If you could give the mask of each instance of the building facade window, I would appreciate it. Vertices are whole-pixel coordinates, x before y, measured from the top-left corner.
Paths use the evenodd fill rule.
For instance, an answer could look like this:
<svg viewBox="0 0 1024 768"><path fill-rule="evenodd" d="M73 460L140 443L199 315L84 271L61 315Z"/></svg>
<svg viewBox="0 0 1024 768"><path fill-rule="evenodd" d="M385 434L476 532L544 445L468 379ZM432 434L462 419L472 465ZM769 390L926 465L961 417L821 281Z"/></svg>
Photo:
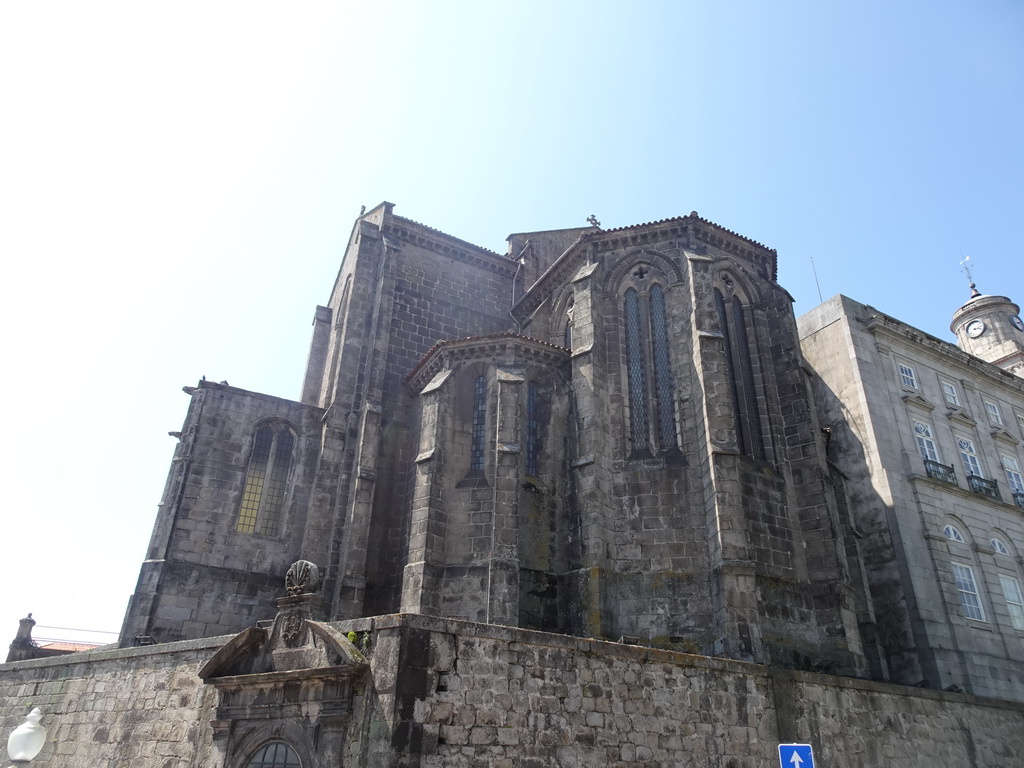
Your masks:
<svg viewBox="0 0 1024 768"><path fill-rule="evenodd" d="M901 382L904 387L912 389L917 389L916 373L913 367L900 361L897 365Z"/></svg>
<svg viewBox="0 0 1024 768"><path fill-rule="evenodd" d="M256 751L246 764L246 768L301 768L301 763L295 751L286 742L275 741L267 744Z"/></svg>
<svg viewBox="0 0 1024 768"><path fill-rule="evenodd" d="M928 461L939 462L936 444L933 435L931 426L925 422L917 420L913 420L913 426L916 440L920 454L924 460Z"/></svg>
<svg viewBox="0 0 1024 768"><path fill-rule="evenodd" d="M734 408L738 447L743 454L764 460L764 445L752 361L752 356L746 329L746 314L738 297L734 297L728 306L721 292L715 289L715 300L724 342L724 349Z"/></svg>
<svg viewBox="0 0 1024 768"><path fill-rule="evenodd" d="M1016 578L1004 574L1000 574L1000 580L1004 597L1006 602L1012 625L1015 629L1024 631L1024 595L1022 595L1020 584Z"/></svg>
<svg viewBox="0 0 1024 768"><path fill-rule="evenodd" d="M1024 493L1024 477L1022 477L1019 463L1015 457L1004 454L1001 457L1003 468L1012 493Z"/></svg>
<svg viewBox="0 0 1024 768"><path fill-rule="evenodd" d="M1008 555L1010 554L1009 550L1005 543L1000 538L993 537L990 541L990 546L997 554Z"/></svg>
<svg viewBox="0 0 1024 768"><path fill-rule="evenodd" d="M674 385L670 363L666 308L663 289L656 283L650 290L650 307L653 357L659 442L662 449L675 446L677 442L676 425L674 407Z"/></svg>
<svg viewBox="0 0 1024 768"><path fill-rule="evenodd" d="M963 614L966 618L979 621L985 621L985 616L972 568L967 565L952 562L951 567L955 582L960 596Z"/></svg>
<svg viewBox="0 0 1024 768"><path fill-rule="evenodd" d="M539 430L538 400L539 396L537 384L532 381L528 383L527 392L525 451L526 474L535 476L538 474L537 453Z"/></svg>
<svg viewBox="0 0 1024 768"><path fill-rule="evenodd" d="M269 425L260 428L256 433L248 468L236 528L238 532L275 536L278 531L294 446L294 436L286 427L274 427Z"/></svg>
<svg viewBox="0 0 1024 768"><path fill-rule="evenodd" d="M973 441L968 438L961 436L957 438L957 444L961 457L965 472L968 477L974 476L979 477L983 476Z"/></svg>
<svg viewBox="0 0 1024 768"><path fill-rule="evenodd" d="M960 543L966 543L963 535L955 526L947 524L943 529L943 532L947 539Z"/></svg>
<svg viewBox="0 0 1024 768"><path fill-rule="evenodd" d="M649 453L651 446L651 430L652 420L656 428L655 437L660 450L667 451L677 447L677 430L674 399L674 384L670 360L670 347L664 289L658 284L654 284L648 293L647 312L645 317L639 293L632 287L626 290L623 299L625 321L626 364L630 421L630 448L633 453ZM648 385L648 364L651 368L654 386L653 400Z"/></svg>
<svg viewBox="0 0 1024 768"><path fill-rule="evenodd" d="M961 403L956 385L950 382L941 379L940 384L944 399L948 405L959 408Z"/></svg>
<svg viewBox="0 0 1024 768"><path fill-rule="evenodd" d="M1019 429L1020 429L1022 436L1024 436L1024 414L1019 413L1015 414Z"/></svg>
<svg viewBox="0 0 1024 768"><path fill-rule="evenodd" d="M998 404L985 399L984 404L987 415L991 424L999 426L1003 426L1004 424Z"/></svg>
<svg viewBox="0 0 1024 768"><path fill-rule="evenodd" d="M484 467L484 449L486 426L486 414L487 386L486 377L481 375L474 381L474 392L472 424L471 458L470 471L482 471Z"/></svg>

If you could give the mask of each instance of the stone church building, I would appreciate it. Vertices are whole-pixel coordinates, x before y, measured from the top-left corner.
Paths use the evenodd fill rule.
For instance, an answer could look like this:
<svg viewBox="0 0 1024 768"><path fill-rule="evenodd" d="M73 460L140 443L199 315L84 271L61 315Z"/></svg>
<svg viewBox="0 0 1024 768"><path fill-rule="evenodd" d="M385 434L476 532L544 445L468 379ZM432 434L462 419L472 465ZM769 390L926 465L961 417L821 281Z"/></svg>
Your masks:
<svg viewBox="0 0 1024 768"><path fill-rule="evenodd" d="M777 282L777 252L694 214L610 230L596 226L510 235L506 254L489 251L400 216L386 202L357 218L326 306L317 307L301 399L289 400L202 380L194 388L151 538L117 648L33 660L25 638L17 662L0 667L0 711L11 728L29 700L49 710L56 736L40 765L215 766L219 768L289 768L318 766L710 766L744 768L776 764L779 743L810 743L828 766L1011 766L1024 751L1024 484L1019 487L1024 431L1024 328L1010 299L975 295L953 317L962 350L840 296L796 322L789 294Z"/></svg>
<svg viewBox="0 0 1024 768"><path fill-rule="evenodd" d="M123 646L145 637L160 643L236 632L272 615L282 573L299 558L321 566L329 620L410 612L594 638L633 638L644 645L789 667L880 677L884 662L872 640L873 613L847 511L836 499L837 476L826 460L808 369L802 364L790 297L776 281L776 252L693 215L609 231L594 227L511 235L508 254L493 253L396 215L387 202L358 218L327 306L317 308L301 401L290 401L203 381L195 388L145 563L123 628Z"/></svg>

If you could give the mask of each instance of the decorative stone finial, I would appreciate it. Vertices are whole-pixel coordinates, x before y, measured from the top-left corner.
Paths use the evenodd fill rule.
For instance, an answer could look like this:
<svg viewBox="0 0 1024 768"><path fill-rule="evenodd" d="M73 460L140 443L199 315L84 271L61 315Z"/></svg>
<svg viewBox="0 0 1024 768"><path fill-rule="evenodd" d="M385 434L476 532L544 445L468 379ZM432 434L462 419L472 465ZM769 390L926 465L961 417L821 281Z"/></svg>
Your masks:
<svg viewBox="0 0 1024 768"><path fill-rule="evenodd" d="M319 584L319 568L314 563L303 560L299 560L291 565L286 575L285 583L287 594L291 596L314 593Z"/></svg>

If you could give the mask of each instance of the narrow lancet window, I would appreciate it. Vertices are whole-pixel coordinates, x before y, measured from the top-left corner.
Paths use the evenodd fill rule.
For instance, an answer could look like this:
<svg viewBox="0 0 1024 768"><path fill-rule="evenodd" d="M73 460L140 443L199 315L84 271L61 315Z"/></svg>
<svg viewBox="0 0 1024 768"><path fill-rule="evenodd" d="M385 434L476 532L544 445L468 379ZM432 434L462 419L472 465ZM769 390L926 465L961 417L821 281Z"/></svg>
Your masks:
<svg viewBox="0 0 1024 768"><path fill-rule="evenodd" d="M472 430L471 460L470 471L482 471L484 467L484 444L486 421L486 408L487 390L486 379L483 375L476 379L474 386L474 398Z"/></svg>
<svg viewBox="0 0 1024 768"><path fill-rule="evenodd" d="M649 447L649 424L647 410L647 387L638 294L635 289L631 288L625 292L624 304L626 333L626 345L631 435L631 446L633 451L647 451Z"/></svg>
<svg viewBox="0 0 1024 768"><path fill-rule="evenodd" d="M740 377L739 391L740 395L741 417L745 424L745 432L749 437L748 454L759 459L764 459L764 449L752 362L751 350L747 335L744 311L738 297L733 298L733 316L737 351L739 356L738 366Z"/></svg>
<svg viewBox="0 0 1024 768"><path fill-rule="evenodd" d="M676 445L676 425L674 409L674 386L670 363L666 311L664 293L660 285L654 284L650 294L650 305L654 369L660 446L662 450L668 450Z"/></svg>
<svg viewBox="0 0 1024 768"><path fill-rule="evenodd" d="M285 495L287 479L294 447L294 438L288 429L275 430L268 425L257 430L247 473L236 529L240 532L272 536L277 534Z"/></svg>
<svg viewBox="0 0 1024 768"><path fill-rule="evenodd" d="M734 408L737 445L743 454L764 460L764 448L750 346L747 335L744 309L738 297L734 297L728 309L722 293L715 289L715 302L724 343L724 353Z"/></svg>
<svg viewBox="0 0 1024 768"><path fill-rule="evenodd" d="M527 390L527 407L525 452L526 474L534 476L538 475L537 458L538 437L539 431L538 402L538 388L535 382L529 382Z"/></svg>

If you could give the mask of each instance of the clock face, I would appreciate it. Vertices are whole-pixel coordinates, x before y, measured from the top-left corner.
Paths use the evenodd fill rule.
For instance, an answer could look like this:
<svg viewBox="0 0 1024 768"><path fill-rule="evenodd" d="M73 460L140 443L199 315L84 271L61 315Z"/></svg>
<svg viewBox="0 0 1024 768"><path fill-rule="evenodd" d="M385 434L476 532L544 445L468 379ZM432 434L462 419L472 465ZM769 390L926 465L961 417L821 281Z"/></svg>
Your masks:
<svg viewBox="0 0 1024 768"><path fill-rule="evenodd" d="M1018 331L1024 331L1024 323L1019 315L1014 315L1009 318L1011 323Z"/></svg>
<svg viewBox="0 0 1024 768"><path fill-rule="evenodd" d="M974 320L967 324L966 329L967 335L972 338L977 338L983 334L986 326L981 320Z"/></svg>

